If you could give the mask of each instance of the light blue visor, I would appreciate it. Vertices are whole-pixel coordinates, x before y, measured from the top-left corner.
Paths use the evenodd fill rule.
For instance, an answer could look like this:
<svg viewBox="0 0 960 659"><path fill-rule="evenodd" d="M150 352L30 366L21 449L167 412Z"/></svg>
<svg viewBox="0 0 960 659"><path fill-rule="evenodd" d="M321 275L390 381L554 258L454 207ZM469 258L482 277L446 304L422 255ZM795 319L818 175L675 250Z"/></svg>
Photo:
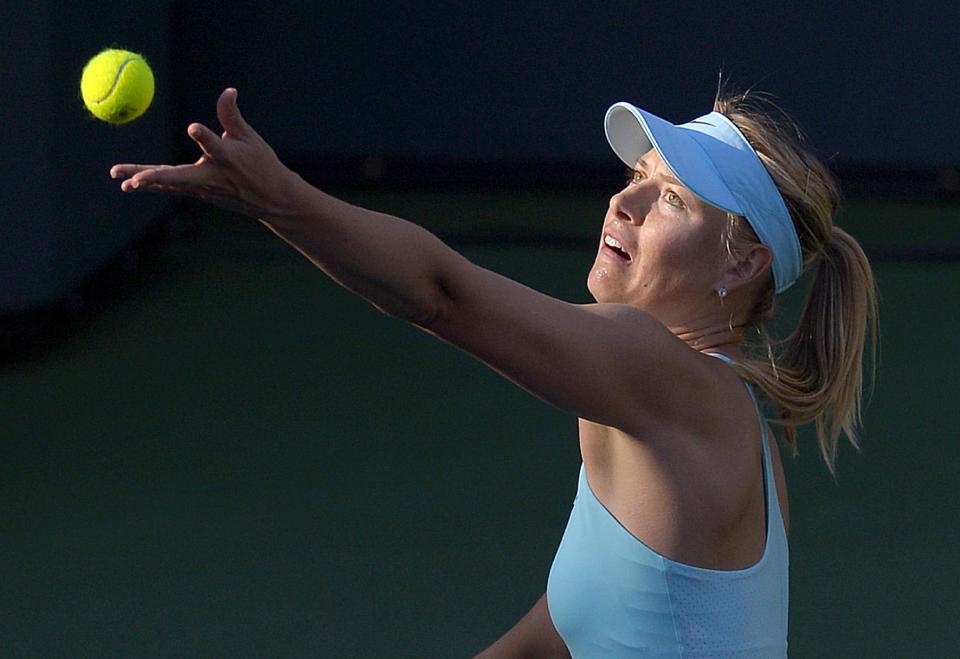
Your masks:
<svg viewBox="0 0 960 659"><path fill-rule="evenodd" d="M610 107L605 118L605 130L608 141L616 154L628 167L633 168L642 156L654 148L679 181L694 194L705 202L720 209L745 217L762 243L771 249L773 255L771 267L777 294L784 291L796 281L802 270L801 248L794 224L776 185L757 154L737 127L721 113L713 112L681 125L676 125L625 102L619 102Z"/></svg>

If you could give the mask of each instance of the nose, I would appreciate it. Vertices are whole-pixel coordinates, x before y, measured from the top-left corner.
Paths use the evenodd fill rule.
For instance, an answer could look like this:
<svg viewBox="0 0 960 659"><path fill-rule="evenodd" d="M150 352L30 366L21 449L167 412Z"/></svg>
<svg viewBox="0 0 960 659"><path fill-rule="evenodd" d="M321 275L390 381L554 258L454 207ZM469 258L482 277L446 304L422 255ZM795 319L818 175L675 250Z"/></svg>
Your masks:
<svg viewBox="0 0 960 659"><path fill-rule="evenodd" d="M658 197L659 191L651 184L646 181L627 184L623 189L611 197L609 206L612 214L622 221L637 224L641 224Z"/></svg>

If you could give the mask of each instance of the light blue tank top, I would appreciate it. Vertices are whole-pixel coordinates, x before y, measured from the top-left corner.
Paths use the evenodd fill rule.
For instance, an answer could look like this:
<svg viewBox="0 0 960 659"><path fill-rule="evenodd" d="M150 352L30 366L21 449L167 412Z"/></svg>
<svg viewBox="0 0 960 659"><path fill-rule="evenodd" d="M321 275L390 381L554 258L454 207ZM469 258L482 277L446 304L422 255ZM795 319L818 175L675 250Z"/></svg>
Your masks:
<svg viewBox="0 0 960 659"><path fill-rule="evenodd" d="M762 557L753 566L738 570L716 570L686 565L662 556L626 530L593 494L581 463L577 496L548 578L547 599L551 619L574 659L590 659L658 656L681 657L786 657L787 645L788 601L788 547L775 484L767 427L751 387L747 385L761 424L766 525L766 542ZM729 362L725 355L713 354Z"/></svg>

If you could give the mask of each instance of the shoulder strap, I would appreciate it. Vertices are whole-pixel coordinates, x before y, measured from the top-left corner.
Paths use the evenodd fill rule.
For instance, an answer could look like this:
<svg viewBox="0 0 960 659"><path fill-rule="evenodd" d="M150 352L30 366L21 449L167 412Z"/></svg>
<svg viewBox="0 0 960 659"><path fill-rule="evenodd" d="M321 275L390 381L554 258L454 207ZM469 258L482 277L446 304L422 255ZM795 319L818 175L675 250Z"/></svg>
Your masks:
<svg viewBox="0 0 960 659"><path fill-rule="evenodd" d="M713 352L707 352L703 354L705 354L718 358L727 363L731 365L737 363L733 359L721 353Z"/></svg>

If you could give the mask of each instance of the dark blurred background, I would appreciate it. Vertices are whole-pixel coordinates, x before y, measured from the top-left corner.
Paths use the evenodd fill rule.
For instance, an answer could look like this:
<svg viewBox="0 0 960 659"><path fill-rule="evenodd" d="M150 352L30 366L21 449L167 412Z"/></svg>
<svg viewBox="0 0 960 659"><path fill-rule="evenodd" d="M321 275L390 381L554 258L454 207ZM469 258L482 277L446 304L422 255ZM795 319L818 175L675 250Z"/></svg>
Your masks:
<svg viewBox="0 0 960 659"><path fill-rule="evenodd" d="M609 104L625 99L677 122L709 112L721 73L728 88L767 91L804 128L810 147L830 163L847 193L838 221L862 241L874 264L881 290L882 365L865 420L864 452L841 451L838 481L830 479L808 436L798 459L786 459L792 504L791 656L956 656L958 615L957 392L959 383L952 331L960 285L959 5L955 3L631 3L617 2L356 3L153 2L149 3L2 3L2 185L5 212L0 239L0 656L468 656L496 639L539 598L573 498L578 462L574 420L539 403L456 351L379 314L334 285L256 222L173 199L122 195L106 173L113 162L188 161L197 154L184 129L193 120L216 127L214 103L222 88L236 86L244 115L304 177L353 202L401 215L426 226L475 261L566 300L587 301L584 283L608 195L619 187L621 168L605 142L601 120ZM153 66L158 86L152 109L132 124L115 128L90 118L79 99L79 74L90 56L110 45L141 52ZM802 299L799 289L785 298L785 328Z"/></svg>

